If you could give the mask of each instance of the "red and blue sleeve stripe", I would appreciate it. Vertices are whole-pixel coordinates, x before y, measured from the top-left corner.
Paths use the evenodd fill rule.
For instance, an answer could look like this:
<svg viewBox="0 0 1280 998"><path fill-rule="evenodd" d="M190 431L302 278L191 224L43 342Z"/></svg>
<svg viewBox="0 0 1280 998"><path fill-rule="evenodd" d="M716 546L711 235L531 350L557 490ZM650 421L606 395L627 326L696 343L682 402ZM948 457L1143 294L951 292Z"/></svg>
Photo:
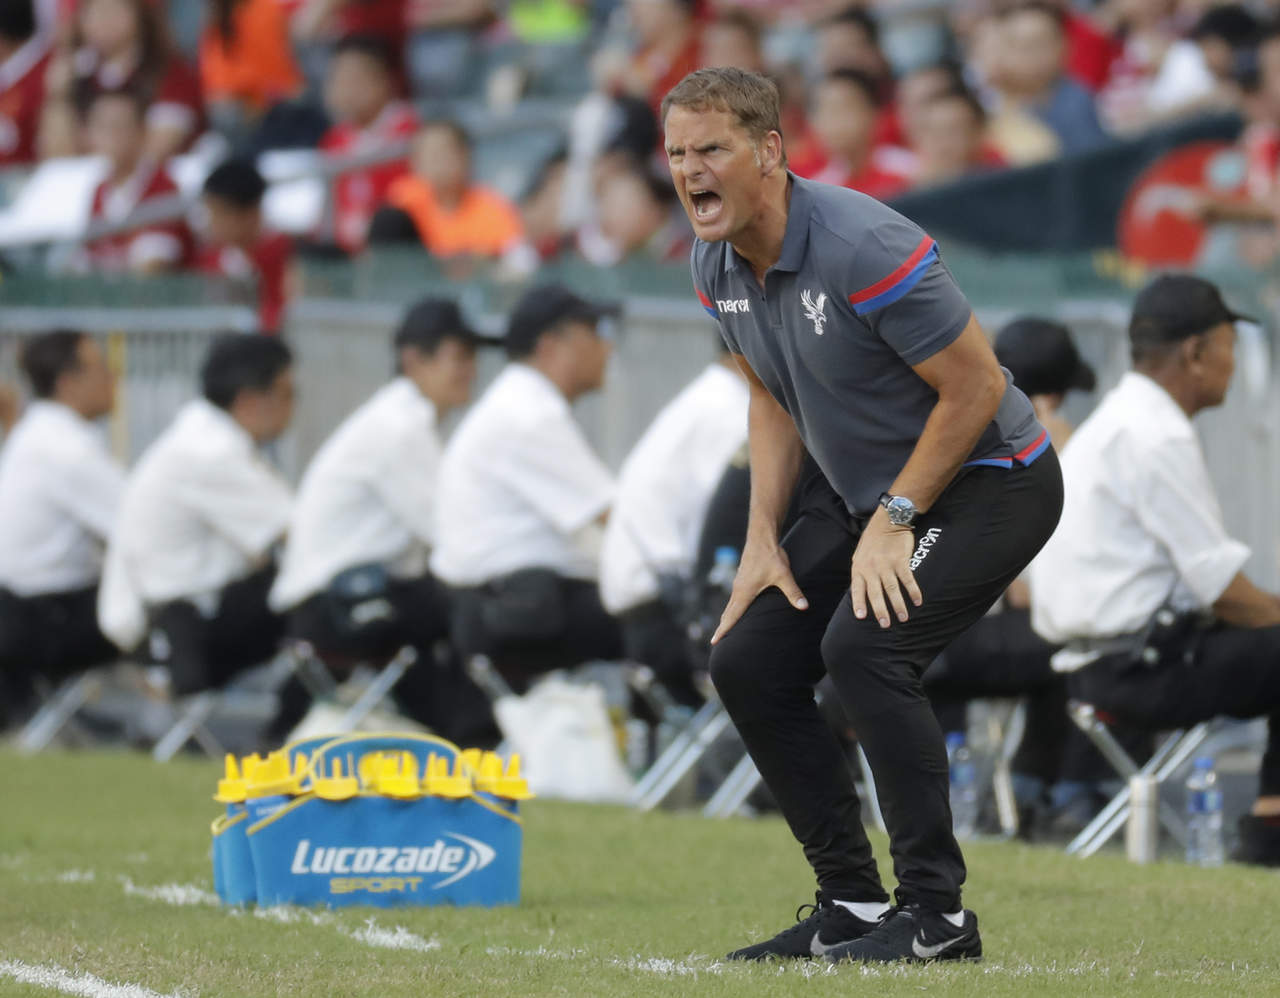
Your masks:
<svg viewBox="0 0 1280 998"><path fill-rule="evenodd" d="M1011 457L992 457L973 460L965 463L964 467L984 466L1011 469L1015 462L1027 467L1036 460L1051 444L1051 439L1047 430L1043 430L1032 443L1016 454Z"/></svg>
<svg viewBox="0 0 1280 998"><path fill-rule="evenodd" d="M711 317L717 318L717 311L711 300L699 289L695 287L695 293L702 306Z"/></svg>
<svg viewBox="0 0 1280 998"><path fill-rule="evenodd" d="M936 243L926 235L919 244L902 264L886 277L874 284L849 296L849 300L856 314L865 315L894 303L910 292L938 258Z"/></svg>

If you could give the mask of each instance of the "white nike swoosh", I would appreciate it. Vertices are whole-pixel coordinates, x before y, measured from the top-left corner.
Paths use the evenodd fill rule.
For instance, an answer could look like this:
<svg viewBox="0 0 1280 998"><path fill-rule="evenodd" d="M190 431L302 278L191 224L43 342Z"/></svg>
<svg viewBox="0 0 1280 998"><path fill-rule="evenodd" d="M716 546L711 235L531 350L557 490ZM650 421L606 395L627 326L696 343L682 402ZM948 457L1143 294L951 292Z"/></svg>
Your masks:
<svg viewBox="0 0 1280 998"><path fill-rule="evenodd" d="M820 933L815 932L815 934L811 941L811 952L814 957L823 957L827 955L829 951L842 944L840 943L829 945L823 944L820 939Z"/></svg>
<svg viewBox="0 0 1280 998"><path fill-rule="evenodd" d="M919 936L912 939L912 951L915 956L921 959L933 959L951 947L965 940L966 936L961 935L932 946L922 945Z"/></svg>

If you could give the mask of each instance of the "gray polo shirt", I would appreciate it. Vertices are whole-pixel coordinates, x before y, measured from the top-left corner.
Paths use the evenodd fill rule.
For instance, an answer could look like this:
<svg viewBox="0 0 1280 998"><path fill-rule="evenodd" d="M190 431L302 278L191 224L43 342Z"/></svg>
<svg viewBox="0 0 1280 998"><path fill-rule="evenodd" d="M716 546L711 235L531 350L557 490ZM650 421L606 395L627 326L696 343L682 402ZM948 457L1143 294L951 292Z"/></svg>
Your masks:
<svg viewBox="0 0 1280 998"><path fill-rule="evenodd" d="M957 339L969 321L972 310L939 255L937 245L917 225L863 193L794 177L781 258L766 274L763 288L730 244L696 241L692 252L693 281L700 302L717 321L730 350L743 355L774 398L794 419L804 444L853 514L871 513L909 458L937 401L937 393L911 369ZM1006 467L1033 462L1050 444L1029 403L1006 372L1007 388L995 418L984 432L966 463Z"/></svg>

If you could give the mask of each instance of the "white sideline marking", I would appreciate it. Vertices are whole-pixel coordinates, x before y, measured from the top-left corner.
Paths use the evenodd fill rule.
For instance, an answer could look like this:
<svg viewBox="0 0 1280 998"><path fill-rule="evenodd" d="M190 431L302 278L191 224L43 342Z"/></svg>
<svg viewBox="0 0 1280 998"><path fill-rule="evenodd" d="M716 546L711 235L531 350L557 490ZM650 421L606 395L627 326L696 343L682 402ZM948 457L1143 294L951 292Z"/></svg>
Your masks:
<svg viewBox="0 0 1280 998"><path fill-rule="evenodd" d="M58 883L93 883L96 879L96 873L92 870L79 870L71 869L58 874L55 878Z"/></svg>
<svg viewBox="0 0 1280 998"><path fill-rule="evenodd" d="M141 985L111 983L88 973L73 973L55 965L35 965L16 960L0 960L0 974L20 982L85 998L180 998L176 995L162 995Z"/></svg>
<svg viewBox="0 0 1280 998"><path fill-rule="evenodd" d="M424 939L400 926L388 929L377 926L371 918L363 928L344 932L353 939L371 946L382 948L428 952L441 948L441 943L437 938Z"/></svg>
<svg viewBox="0 0 1280 998"><path fill-rule="evenodd" d="M167 884L150 887L140 887L127 877L120 877L125 894L146 898L177 906L219 905L220 901L217 896L197 886L189 884Z"/></svg>

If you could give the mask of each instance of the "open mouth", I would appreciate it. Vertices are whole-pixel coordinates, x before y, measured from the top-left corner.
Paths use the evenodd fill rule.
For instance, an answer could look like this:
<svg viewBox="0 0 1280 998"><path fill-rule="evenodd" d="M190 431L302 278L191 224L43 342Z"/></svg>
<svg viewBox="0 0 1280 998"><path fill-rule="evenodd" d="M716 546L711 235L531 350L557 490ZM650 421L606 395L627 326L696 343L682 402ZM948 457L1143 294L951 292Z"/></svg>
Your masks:
<svg viewBox="0 0 1280 998"><path fill-rule="evenodd" d="M695 218L700 221L710 221L719 215L723 204L721 197L717 193L705 190L695 190L690 192L691 201L693 205Z"/></svg>

